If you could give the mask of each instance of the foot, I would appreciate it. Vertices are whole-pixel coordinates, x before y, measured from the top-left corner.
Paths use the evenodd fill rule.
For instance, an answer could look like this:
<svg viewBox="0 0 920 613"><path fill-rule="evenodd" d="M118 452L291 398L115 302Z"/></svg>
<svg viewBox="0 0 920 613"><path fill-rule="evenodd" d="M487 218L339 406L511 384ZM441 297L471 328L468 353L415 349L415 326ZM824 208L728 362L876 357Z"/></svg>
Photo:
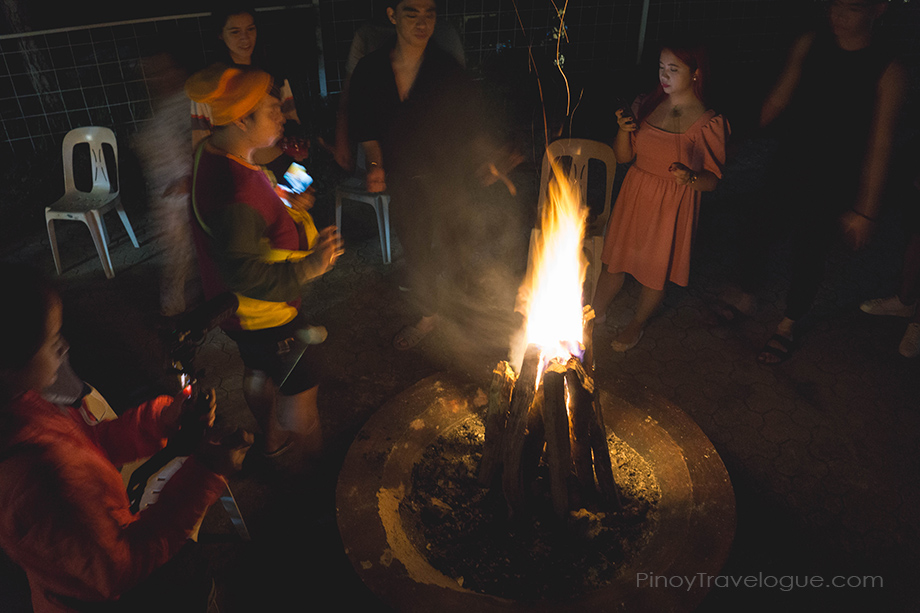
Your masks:
<svg viewBox="0 0 920 613"><path fill-rule="evenodd" d="M866 301L861 304L860 308L863 312L874 315L879 315L903 317L910 317L915 314L917 306L916 302L909 305L903 303L897 295L884 298L879 298Z"/></svg>
<svg viewBox="0 0 920 613"><path fill-rule="evenodd" d="M910 358L920 356L920 322L913 322L908 325L899 347L899 352L902 356Z"/></svg>
<svg viewBox="0 0 920 613"><path fill-rule="evenodd" d="M407 350L413 348L417 345L437 327L437 316L425 316L416 324L407 326L398 332L394 339L393 344L397 350Z"/></svg>
<svg viewBox="0 0 920 613"><path fill-rule="evenodd" d="M611 347L618 352L625 352L635 347L641 339L644 333L644 329L639 329L638 332L629 328L627 328L617 336L618 337L611 342Z"/></svg>
<svg viewBox="0 0 920 613"><path fill-rule="evenodd" d="M758 361L763 364L772 365L779 364L787 360L792 354L796 347L795 342L792 336L786 336L777 332L766 343L758 356Z"/></svg>
<svg viewBox="0 0 920 613"><path fill-rule="evenodd" d="M727 301L719 300L712 306L712 315L717 325L727 325L744 320L751 315L746 313Z"/></svg>

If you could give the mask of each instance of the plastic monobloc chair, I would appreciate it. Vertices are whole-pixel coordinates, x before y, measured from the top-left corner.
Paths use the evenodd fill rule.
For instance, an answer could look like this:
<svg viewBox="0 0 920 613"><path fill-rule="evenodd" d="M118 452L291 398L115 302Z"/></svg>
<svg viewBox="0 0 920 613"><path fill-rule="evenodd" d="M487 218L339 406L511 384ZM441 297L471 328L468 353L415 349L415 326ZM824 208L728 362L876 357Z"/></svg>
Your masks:
<svg viewBox="0 0 920 613"><path fill-rule="evenodd" d="M390 195L384 192L378 193L367 192L365 188L365 157L362 147L359 146L356 158L356 174L337 185L335 193L336 202L335 206L336 226L341 232L342 205L346 201L362 202L370 205L374 208L377 220L383 260L384 264L391 264L391 249L389 215L389 209Z"/></svg>
<svg viewBox="0 0 920 613"><path fill-rule="evenodd" d="M108 244L108 235L102 215L115 208L135 248L140 247L121 202L119 189L113 189L105 159L103 145L109 145L112 149L115 162L114 175L118 186L118 149L114 133L106 127L88 126L73 129L65 135L62 146L65 192L63 196L45 209L45 218L57 274L61 274L62 268L53 222L57 220L67 220L80 221L88 227L107 278L112 279L114 275ZM74 181L73 152L75 147L83 142L89 144L92 176L92 191L86 192L77 189Z"/></svg>
<svg viewBox="0 0 920 613"><path fill-rule="evenodd" d="M548 186L553 173L550 161L558 163L560 159L570 158L571 163L568 169L567 179L574 184L583 205L587 206L588 169L590 160L596 160L604 164L606 171L606 181L603 210L590 224L586 231L584 246L589 265L587 276L591 283L586 294L591 298L601 271L601 255L606 228L612 205L611 201L616 167L616 160L613 148L602 142L585 139L558 139L548 146L542 165L538 208L540 212L548 195Z"/></svg>

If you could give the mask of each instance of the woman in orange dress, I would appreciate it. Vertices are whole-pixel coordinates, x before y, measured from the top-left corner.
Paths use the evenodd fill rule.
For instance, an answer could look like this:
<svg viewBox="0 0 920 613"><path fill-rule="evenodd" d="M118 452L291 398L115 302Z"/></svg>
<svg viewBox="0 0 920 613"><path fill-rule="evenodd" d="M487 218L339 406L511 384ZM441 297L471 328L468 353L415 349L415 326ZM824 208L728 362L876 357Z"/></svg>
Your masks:
<svg viewBox="0 0 920 613"><path fill-rule="evenodd" d="M613 146L618 163L634 162L626 175L614 207L606 234L602 258L604 264L593 301L599 324L605 320L607 307L620 291L628 272L643 286L634 318L617 336L612 345L616 351L625 351L635 346L641 338L647 320L663 300L668 280L683 286L688 285L691 250L702 192L714 190L721 178L729 129L727 121L705 106L703 93L707 75L705 56L701 48L672 45L662 49L659 64L659 86L652 94L634 105L636 115L625 109L616 110L619 129Z"/></svg>

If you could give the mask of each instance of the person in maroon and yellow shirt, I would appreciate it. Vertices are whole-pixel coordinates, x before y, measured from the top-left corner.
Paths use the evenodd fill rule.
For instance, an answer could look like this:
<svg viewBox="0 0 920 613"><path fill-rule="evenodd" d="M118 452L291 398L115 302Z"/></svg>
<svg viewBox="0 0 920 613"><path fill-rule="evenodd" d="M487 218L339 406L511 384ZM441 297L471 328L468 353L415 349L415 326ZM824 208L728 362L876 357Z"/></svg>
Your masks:
<svg viewBox="0 0 920 613"><path fill-rule="evenodd" d="M206 299L229 290L235 293L240 303L235 316L221 325L237 344L245 367L244 394L264 436L264 453L271 458L288 449L300 433L307 455L319 456L322 442L317 406L318 378L315 349L310 348L289 375L291 350L309 329L299 312L303 286L328 270L341 252L341 242L334 226L317 232L307 211L313 204L312 191L301 194L283 193L290 206L285 205L271 176L253 162L253 153L276 142L282 136L283 118L279 100L271 95L272 77L263 71L217 64L193 75L186 83L186 92L193 101L210 105L215 132L201 143L195 152L192 186L193 229ZM281 426L278 415L290 416L300 424Z"/></svg>

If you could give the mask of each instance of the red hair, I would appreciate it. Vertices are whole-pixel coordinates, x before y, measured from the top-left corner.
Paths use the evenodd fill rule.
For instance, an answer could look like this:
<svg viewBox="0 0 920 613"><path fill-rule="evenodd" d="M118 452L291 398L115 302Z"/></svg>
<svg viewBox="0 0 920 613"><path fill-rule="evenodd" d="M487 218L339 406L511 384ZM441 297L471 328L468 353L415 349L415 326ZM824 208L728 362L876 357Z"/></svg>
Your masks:
<svg viewBox="0 0 920 613"><path fill-rule="evenodd" d="M681 62L688 66L690 73L697 77L692 83L693 93L706 106L705 90L709 77L709 69L706 51L702 45L695 43L673 41L660 47L661 51L667 50L674 54ZM666 95L659 80L658 86L652 94L646 97L640 105L637 119L639 123L653 111L664 99Z"/></svg>

